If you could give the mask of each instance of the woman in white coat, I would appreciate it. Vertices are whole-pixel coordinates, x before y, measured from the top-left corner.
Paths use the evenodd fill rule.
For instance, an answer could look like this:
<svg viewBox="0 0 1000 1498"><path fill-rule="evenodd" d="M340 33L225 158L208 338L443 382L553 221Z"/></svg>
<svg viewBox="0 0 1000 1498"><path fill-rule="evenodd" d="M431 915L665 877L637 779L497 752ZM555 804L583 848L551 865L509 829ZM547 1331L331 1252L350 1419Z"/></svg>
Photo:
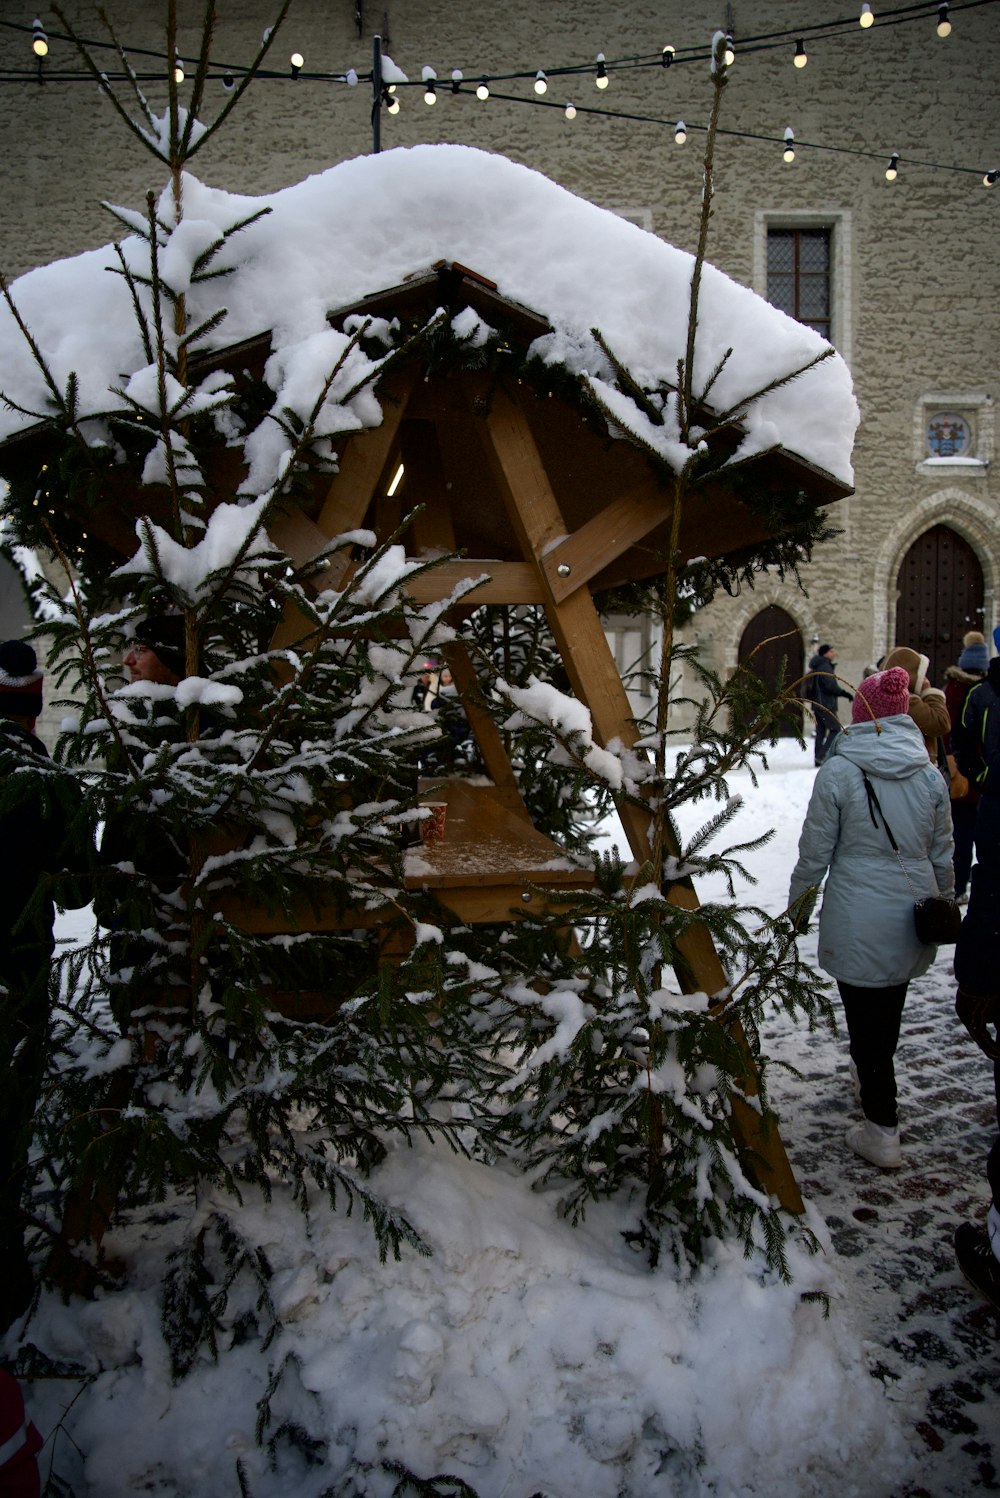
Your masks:
<svg viewBox="0 0 1000 1498"><path fill-rule="evenodd" d="M953 842L948 789L939 771L930 764L920 730L909 714L909 681L905 670L893 667L861 682L852 705L852 725L839 734L817 775L800 840L798 861L791 878L789 907L799 926L805 926L823 879L827 874L819 925L818 961L838 981L865 1120L847 1131L847 1142L859 1155L886 1169L901 1165L893 1060L908 983L929 968L937 949L918 940L913 919L914 898L954 895ZM906 873L894 853L881 816L869 797L866 776L898 845Z"/></svg>

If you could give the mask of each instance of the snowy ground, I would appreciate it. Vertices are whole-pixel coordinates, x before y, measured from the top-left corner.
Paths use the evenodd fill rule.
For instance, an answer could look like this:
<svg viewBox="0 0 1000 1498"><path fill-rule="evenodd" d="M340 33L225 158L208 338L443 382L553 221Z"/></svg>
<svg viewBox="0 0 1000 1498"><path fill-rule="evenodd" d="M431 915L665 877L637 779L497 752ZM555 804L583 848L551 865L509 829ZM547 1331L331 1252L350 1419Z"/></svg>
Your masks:
<svg viewBox="0 0 1000 1498"><path fill-rule="evenodd" d="M126 1221L107 1246L128 1266L124 1289L95 1303L46 1301L24 1335L51 1356L72 1359L97 1376L90 1382L37 1382L27 1389L31 1412L50 1441L44 1456L80 1498L149 1493L165 1498L217 1498L243 1490L255 1498L388 1498L397 1481L380 1464L396 1460L422 1477L458 1473L481 1498L822 1498L833 1492L870 1498L941 1498L1000 1490L1000 1350L997 1321L955 1270L950 1238L957 1221L986 1216L984 1159L994 1129L989 1069L954 1018L948 955L910 990L899 1057L905 1169L887 1176L848 1154L842 1136L853 1109L843 1041L775 1021L768 1042L772 1055L794 1061L802 1076L773 1079L784 1138L825 1250L814 1258L793 1247L794 1283L783 1287L726 1249L687 1283L650 1270L623 1245L612 1210L591 1211L583 1228L572 1230L520 1178L423 1147L393 1150L375 1185L404 1208L435 1252L380 1266L361 1220L317 1210L308 1232L287 1202L247 1202L240 1229L269 1253L282 1329L265 1353L253 1334L172 1385L154 1294L164 1256L186 1225L169 1204ZM810 755L785 742L756 791L742 775L731 782L747 799L731 840L773 825L777 836L751 860L760 882L752 897L772 912L782 909L813 773ZM280 1370L263 1448L254 1442L254 1425L269 1378ZM294 1422L316 1441L311 1465L287 1433ZM235 1286L229 1320L253 1303L250 1286ZM830 1318L802 1293L818 1288L831 1296Z"/></svg>

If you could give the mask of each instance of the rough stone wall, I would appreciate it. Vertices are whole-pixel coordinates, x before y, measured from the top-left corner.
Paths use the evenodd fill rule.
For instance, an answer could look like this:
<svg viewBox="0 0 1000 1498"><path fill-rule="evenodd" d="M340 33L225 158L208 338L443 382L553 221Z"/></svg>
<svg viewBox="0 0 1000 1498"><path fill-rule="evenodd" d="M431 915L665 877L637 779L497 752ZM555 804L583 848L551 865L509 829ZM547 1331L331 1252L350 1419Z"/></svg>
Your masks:
<svg viewBox="0 0 1000 1498"><path fill-rule="evenodd" d="M835 340L852 367L863 417L856 450L856 495L834 509L841 532L803 572L807 595L775 579L736 599L722 599L696 620L703 651L720 670L735 664L741 631L758 608L777 601L800 623L808 647L817 636L837 641L844 675L855 678L893 642L897 571L907 547L929 524L948 523L971 543L985 572L987 626L1000 609L1000 534L997 485L989 465L926 465L922 423L931 396L968 398L976 415L980 457L991 457L1000 270L995 250L1000 191L982 187L981 171L1000 164L1000 114L995 87L999 44L991 7L954 11L952 36L938 40L932 5L918 24L884 25L808 42L809 67L792 67L793 42L750 51L752 37L836 18L844 9L788 0L750 5L732 5L737 54L725 100L709 257L734 278L763 290L763 245L767 222L833 224L837 254ZM623 0L613 8L596 0L510 0L500 11L480 0L406 0L388 8L389 51L414 81L426 62L439 72L439 102L429 109L416 88L403 90L400 114L381 117L382 147L451 140L507 153L603 206L643 217L657 234L684 248L695 248L703 145L711 94L704 63L645 69L611 68L611 86L599 94L590 72L568 79L551 76L555 67L658 54L668 41L679 49L707 44L725 10L698 0L667 16L656 0ZM103 197L139 208L147 189L162 186L164 170L128 136L94 85L25 82L0 85L0 121L6 161L0 265L8 275L106 242L116 230L98 205ZM265 193L371 147L370 88L302 78L256 82L224 128L193 163L200 178L236 192ZM272 64L283 69L294 46L306 55L305 73L371 69L373 29L382 29L386 6L364 3L360 35L354 0L294 0ZM222 0L213 56L238 65L247 62L272 11L264 0ZM162 0L108 0L126 47L163 47ZM498 93L534 98L528 81L500 82L496 75L541 67L550 71L549 100L662 120L608 119L500 101ZM495 97L486 103L450 95L450 71L458 66L471 81L490 73ZM33 71L25 33L0 28L0 65ZM182 56L193 55L202 4L180 0ZM798 140L832 148L800 151L790 166L775 141L790 124ZM67 12L87 36L102 35L91 6L69 0ZM67 44L53 41L47 71L75 66ZM890 151L901 153L899 180L890 186L883 173ZM0 17L23 24L28 13L2 0ZM681 117L689 124L687 145L674 145L672 123ZM975 173L932 171L916 160L978 169ZM382 203L387 235L407 232ZM155 80L143 85L159 108L166 90ZM650 307L649 316L679 316L681 309Z"/></svg>

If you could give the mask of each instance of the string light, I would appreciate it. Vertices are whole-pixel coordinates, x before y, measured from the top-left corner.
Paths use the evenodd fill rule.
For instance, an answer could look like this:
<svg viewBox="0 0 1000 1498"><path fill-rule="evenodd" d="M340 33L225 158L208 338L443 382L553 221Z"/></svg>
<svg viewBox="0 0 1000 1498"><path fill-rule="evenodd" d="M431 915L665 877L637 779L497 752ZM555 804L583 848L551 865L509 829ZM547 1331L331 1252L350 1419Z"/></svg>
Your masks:
<svg viewBox="0 0 1000 1498"><path fill-rule="evenodd" d="M297 78L304 64L304 55L300 52L292 52L290 59L291 74L293 78Z"/></svg>
<svg viewBox="0 0 1000 1498"><path fill-rule="evenodd" d="M36 17L32 24L32 52L40 59L48 55L49 49L48 39L40 19Z"/></svg>
<svg viewBox="0 0 1000 1498"><path fill-rule="evenodd" d="M801 69L807 65L808 59L803 40L799 39L796 44L796 48L793 61L796 68Z"/></svg>
<svg viewBox="0 0 1000 1498"><path fill-rule="evenodd" d="M568 101L565 107L565 116L567 120L572 120L576 118L577 112L576 108L572 101Z"/></svg>
<svg viewBox="0 0 1000 1498"><path fill-rule="evenodd" d="M389 114L394 116L400 112L400 103L398 98L391 89L383 88L382 96L382 100Z"/></svg>
<svg viewBox="0 0 1000 1498"><path fill-rule="evenodd" d="M1000 177L1000 169L992 169L983 176L983 186L990 187L994 186Z"/></svg>
<svg viewBox="0 0 1000 1498"><path fill-rule="evenodd" d="M733 66L735 59L734 41L732 35L727 33L724 39L724 48L723 61L727 67Z"/></svg>
<svg viewBox="0 0 1000 1498"><path fill-rule="evenodd" d="M870 29L874 23L875 18L870 3L863 3L861 9L859 20L859 24L862 29Z"/></svg>
<svg viewBox="0 0 1000 1498"><path fill-rule="evenodd" d="M674 136L675 144L682 145L686 142L687 136L687 130L684 120L678 120L675 127Z"/></svg>
<svg viewBox="0 0 1000 1498"><path fill-rule="evenodd" d="M887 181L892 182L896 180L898 175L899 152L892 152L885 173L885 177Z"/></svg>
<svg viewBox="0 0 1000 1498"><path fill-rule="evenodd" d="M647 68L653 66L669 67L689 62L697 63L706 56L704 49L685 49L679 57L673 45L668 45L653 54L612 60L611 67ZM996 170L984 174L982 167L949 164L937 161L908 158L908 166L953 173L975 174L986 186L993 186L998 179ZM788 31L744 38L742 42L743 50L753 52L770 49L781 45L786 38L791 39ZM842 155L878 159L882 152L807 142L798 144L797 150L805 149L835 152ZM603 109L586 111L608 119L637 120L671 128L671 122L651 115ZM926 20L926 11L923 6L910 5L898 17L893 13L890 24L902 24ZM600 53L596 59L595 84L605 89L609 82L606 54ZM724 64L729 67L735 60L731 34L718 35L716 44L720 50L724 47ZM938 32L942 37L950 34L949 5L942 0L938 7ZM353 69L346 74L309 74L310 79L357 83L359 77ZM754 141L775 141L775 136L739 131L730 131L722 129L720 135ZM227 68L224 72L211 72L209 76L221 80L223 88L230 93L235 86L233 71ZM433 68L425 71L426 96L429 103L436 102L435 75ZM489 100L491 91L489 75L483 75L474 91L480 101ZM543 101L503 94L498 96L508 103L537 103L539 107L560 107ZM108 95L112 87L110 75L99 72L99 91ZM86 82L88 78L67 73L57 73L56 80L69 83ZM178 53L174 61L175 76L180 83L185 77L184 64ZM543 68L534 73L512 73L503 77L537 80L539 74L545 75ZM29 33L27 25L0 21L0 27ZM276 79L287 78L287 73L261 70L258 76ZM899 154L894 152L890 165L893 175L888 177L891 182L898 174ZM37 17L30 30L34 48L36 32L45 33ZM569 101L565 107L567 118L574 118L578 110ZM86 44L95 48L110 47L111 43L88 40ZM797 50L805 53L804 40L798 39ZM555 70L561 72L582 71L574 67ZM268 39L272 28L267 28L262 37ZM824 29L810 25L811 32ZM460 92L455 86L453 73L453 91ZM686 126L682 137L686 139ZM679 120L676 126L684 126ZM836 34L847 36L846 32Z"/></svg>
<svg viewBox="0 0 1000 1498"><path fill-rule="evenodd" d="M429 106L433 106L436 102L437 97L436 92L435 83L437 76L435 70L431 67L425 65L422 70L422 78L425 85L424 96L424 102Z"/></svg>
<svg viewBox="0 0 1000 1498"><path fill-rule="evenodd" d="M464 72L460 69L454 69L451 73L452 92L457 95L460 91L460 86L464 78Z"/></svg>
<svg viewBox="0 0 1000 1498"><path fill-rule="evenodd" d="M795 158L794 139L793 131L791 127L786 127L784 134L784 143L783 158L784 162L789 163L793 162Z"/></svg>
<svg viewBox="0 0 1000 1498"><path fill-rule="evenodd" d="M544 95L547 91L548 85L545 73L540 68L536 74L534 85L534 92L538 95Z"/></svg>

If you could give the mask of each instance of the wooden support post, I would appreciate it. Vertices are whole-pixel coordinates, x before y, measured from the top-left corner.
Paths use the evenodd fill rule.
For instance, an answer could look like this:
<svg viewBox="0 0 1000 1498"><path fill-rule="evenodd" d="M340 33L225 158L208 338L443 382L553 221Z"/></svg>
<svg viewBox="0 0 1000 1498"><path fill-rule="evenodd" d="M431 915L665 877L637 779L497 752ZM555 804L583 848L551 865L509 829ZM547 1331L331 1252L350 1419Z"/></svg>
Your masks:
<svg viewBox="0 0 1000 1498"><path fill-rule="evenodd" d="M497 386L477 409L493 474L526 557L535 563L548 593L546 611L575 693L589 707L596 736L605 744L616 738L629 748L639 738L627 697L589 589L582 588L556 599L544 559L567 530L524 412ZM788 1210L801 1214L804 1204L776 1127L764 1132L761 1117L751 1104L735 1097L732 1110L734 1136L746 1169ZM676 944L690 975L677 974L683 986L712 995L724 989L727 977L706 927L695 924ZM650 816L643 808L627 803L621 809L622 824L636 858L644 862L651 857ZM666 899L683 908L696 911L699 902L689 881L671 883ZM757 1092L755 1067L741 1026L734 1026L732 1032L747 1058L747 1096Z"/></svg>

